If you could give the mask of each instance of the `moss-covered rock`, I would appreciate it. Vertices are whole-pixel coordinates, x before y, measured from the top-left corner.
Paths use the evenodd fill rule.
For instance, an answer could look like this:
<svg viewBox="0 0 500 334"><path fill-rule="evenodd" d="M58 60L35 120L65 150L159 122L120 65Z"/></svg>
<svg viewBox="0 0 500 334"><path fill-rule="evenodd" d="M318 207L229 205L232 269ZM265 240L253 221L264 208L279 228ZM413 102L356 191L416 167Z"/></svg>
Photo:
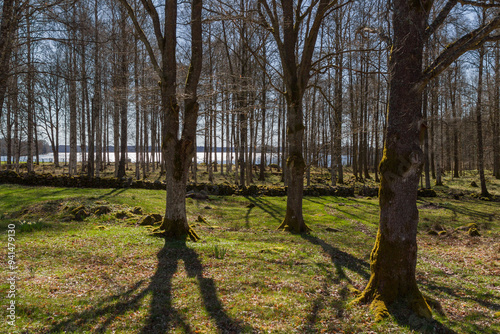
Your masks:
<svg viewBox="0 0 500 334"><path fill-rule="evenodd" d="M135 207L131 210L132 215L133 214L138 215L143 215L143 209L141 207L137 206Z"/></svg>
<svg viewBox="0 0 500 334"><path fill-rule="evenodd" d="M153 216L151 215L146 215L141 218L138 223L142 226L152 226L157 222Z"/></svg>
<svg viewBox="0 0 500 334"><path fill-rule="evenodd" d="M161 214L151 214L151 215L155 220L155 222L162 222L163 220L163 218Z"/></svg>
<svg viewBox="0 0 500 334"><path fill-rule="evenodd" d="M124 219L133 217L133 216L130 212L124 211L120 211L116 213L115 216L118 219Z"/></svg>
<svg viewBox="0 0 500 334"><path fill-rule="evenodd" d="M90 215L83 205L81 205L71 210L71 214L73 215L73 219L77 221L82 221Z"/></svg>
<svg viewBox="0 0 500 334"><path fill-rule="evenodd" d="M472 237L479 236L480 236L480 234L477 228L470 228L468 231L468 235Z"/></svg>
<svg viewBox="0 0 500 334"><path fill-rule="evenodd" d="M111 211L111 210L108 206L102 205L101 206L94 208L94 214L98 216L110 213Z"/></svg>

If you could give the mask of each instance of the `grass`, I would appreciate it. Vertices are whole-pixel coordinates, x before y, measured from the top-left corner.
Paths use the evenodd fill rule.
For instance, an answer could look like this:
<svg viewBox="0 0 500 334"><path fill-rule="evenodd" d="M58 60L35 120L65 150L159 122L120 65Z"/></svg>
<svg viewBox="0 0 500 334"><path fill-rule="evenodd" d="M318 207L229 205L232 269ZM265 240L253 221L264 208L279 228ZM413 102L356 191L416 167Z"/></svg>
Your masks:
<svg viewBox="0 0 500 334"><path fill-rule="evenodd" d="M500 219L498 203L466 197L457 200L445 194L468 186L445 179L446 188L438 189L440 197L418 201L420 213L417 277L421 291L433 302L435 322L427 322L400 313L378 324L366 305L348 305L354 297L354 289L362 290L369 277L369 256L377 229L378 199L362 198L304 197L304 216L313 232L308 235L293 235L275 230L285 213L286 201L281 197L212 197L207 201L187 200L188 217L203 240L197 243L169 242L150 236L150 229L136 224L140 216L118 220L114 214L141 206L145 213L163 213L166 193L162 191L130 189L98 189L40 188L0 185L0 238L7 240L7 225L16 224L17 295L16 328L24 333L164 333L323 333L419 333L423 332L496 333L500 331L500 319L494 315L500 308ZM81 205L91 212L93 207L107 205L112 212L99 216L91 215L82 221L71 220L70 210ZM7 306L7 270L0 271L0 303ZM481 237L471 237L459 228L474 222L479 228ZM443 236L429 235L429 230L446 230ZM0 333L12 330L4 321L0 326ZM2 246L1 255L6 260L7 248Z"/></svg>

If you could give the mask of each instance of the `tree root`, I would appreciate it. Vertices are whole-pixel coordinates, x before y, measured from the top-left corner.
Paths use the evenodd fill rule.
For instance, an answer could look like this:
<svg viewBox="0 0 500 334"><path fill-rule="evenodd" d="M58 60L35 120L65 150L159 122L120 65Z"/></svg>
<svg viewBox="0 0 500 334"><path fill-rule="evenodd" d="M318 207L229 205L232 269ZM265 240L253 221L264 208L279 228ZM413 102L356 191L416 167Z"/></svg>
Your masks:
<svg viewBox="0 0 500 334"><path fill-rule="evenodd" d="M370 310L374 313L376 322L379 322L386 318L390 315L390 306L398 302L400 302L410 310L414 312L417 316L428 319L432 319L432 312L426 300L421 293L417 290L404 297L401 297L393 301L387 301L377 292L371 289L367 290L365 289L356 299L351 302L351 304L359 304L370 303Z"/></svg>
<svg viewBox="0 0 500 334"><path fill-rule="evenodd" d="M285 221L284 219L277 229L277 230L286 231L293 233L301 234L302 233L308 233L312 231L312 229L307 226L308 225L304 223L302 224L303 228L301 228L298 230L295 228L289 225L285 218Z"/></svg>

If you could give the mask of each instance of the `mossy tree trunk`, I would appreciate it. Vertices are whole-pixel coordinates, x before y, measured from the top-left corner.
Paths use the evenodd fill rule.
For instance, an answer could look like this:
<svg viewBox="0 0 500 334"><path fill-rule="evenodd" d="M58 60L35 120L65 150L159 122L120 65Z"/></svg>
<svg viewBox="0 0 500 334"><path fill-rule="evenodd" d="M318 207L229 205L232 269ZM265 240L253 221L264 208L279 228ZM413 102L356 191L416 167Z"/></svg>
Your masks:
<svg viewBox="0 0 500 334"><path fill-rule="evenodd" d="M423 153L419 144L419 136L421 123L422 91L419 82L422 72L422 66L425 24L428 16L428 9L409 1L394 1L394 43L392 47L390 62L390 71L391 75L387 133L383 157L380 163L381 182L379 199L380 203L380 224L375 244L371 254L371 276L367 286L358 300L371 303L378 320L388 314L387 306L396 302L401 302L421 316L431 317L431 311L418 289L415 276L417 255L417 236L418 213L416 205L418 184L423 165Z"/></svg>

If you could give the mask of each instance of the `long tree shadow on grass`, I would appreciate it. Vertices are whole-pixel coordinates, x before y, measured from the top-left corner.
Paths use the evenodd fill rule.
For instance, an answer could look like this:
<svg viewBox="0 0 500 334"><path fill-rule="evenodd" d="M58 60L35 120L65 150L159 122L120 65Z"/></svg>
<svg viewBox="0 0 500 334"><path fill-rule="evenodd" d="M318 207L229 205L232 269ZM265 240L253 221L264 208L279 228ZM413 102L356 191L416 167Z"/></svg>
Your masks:
<svg viewBox="0 0 500 334"><path fill-rule="evenodd" d="M338 285L344 281L352 285L352 282L343 269L346 268L356 273L368 281L370 277L370 267L369 263L353 256L332 246L325 241L317 237L304 234L301 237L313 244L321 246L324 252L330 255L333 264L336 270L335 276L328 272L326 281ZM401 326L408 327L413 330L420 333L456 333L436 320L425 320L413 317L409 314L404 314L399 311L398 305L394 305L389 308L389 312L394 316L394 320ZM315 325L319 313L325 302L325 298L322 294L313 301L312 309L306 321L304 328L308 332L316 332ZM331 306L336 310L338 318L342 318L349 294L344 283L339 292L340 298L333 301L334 305ZM337 326L333 321L331 324L327 324L328 331L339 332L342 328ZM324 286L322 289L326 291Z"/></svg>
<svg viewBox="0 0 500 334"><path fill-rule="evenodd" d="M332 262L335 266L337 271L337 275L338 279L348 279L344 272L343 268L347 268L354 272L355 272L367 280L369 279L370 275L370 268L369 263L363 260L357 258L348 253L341 250L329 244L325 241L318 237L305 234L301 234L302 238L312 243L312 244L319 245L323 250L326 253L330 256Z"/></svg>
<svg viewBox="0 0 500 334"><path fill-rule="evenodd" d="M272 205L271 202L259 197L246 197L247 199L257 207L268 214L279 224L283 219L285 213L284 210L280 210L278 206L276 205ZM248 223L248 217L250 213L251 209L247 212L246 218Z"/></svg>
<svg viewBox="0 0 500 334"><path fill-rule="evenodd" d="M352 282L345 272L344 268L347 268L368 280L370 275L369 270L369 264L365 261L357 258L348 253L341 250L329 244L320 238L306 234L302 234L301 237L313 244L320 246L325 253L329 255L332 262L335 268L335 274L329 271L326 272L326 279L321 289L320 293L313 301L311 311L306 320L303 328L305 332L312 333L317 332L315 327L321 309L325 307L325 304L328 300L328 287L330 283L337 285L343 285L339 291L339 298L334 300L329 300L330 306L336 310L336 317L340 319L343 318L344 311L347 301L349 293L345 283L352 284ZM332 322L328 325L327 332L339 332L343 329L337 325L338 323Z"/></svg>
<svg viewBox="0 0 500 334"><path fill-rule="evenodd" d="M94 306L82 312L77 313L54 325L44 333L58 333L62 331L83 330L90 330L94 333L105 333L115 320L120 316L140 309L146 296L151 294L152 296L147 319L140 333L144 334L168 332L172 327L181 327L185 333L194 333L186 317L177 311L172 304L172 278L177 271L179 259L183 261L188 275L197 279L204 307L209 315L215 322L218 332L225 333L231 333L252 332L250 325L245 325L240 321L233 319L225 312L224 307L217 295L217 291L213 279L204 277L202 264L197 253L183 242L166 242L164 246L158 253L158 267L149 284L145 289L140 289L144 281L140 281L123 293L104 298Z"/></svg>
<svg viewBox="0 0 500 334"><path fill-rule="evenodd" d="M188 276L193 277L197 279L203 302L203 305L209 315L215 322L219 331L225 333L240 333L243 329L243 324L239 321L233 319L225 312L222 304L217 295L217 291L213 279L204 277L203 274L203 267L197 253L193 249L186 247L185 243L174 243L175 247L169 247L165 246L158 254L158 268L149 287L152 293L152 298L149 316L141 333L164 333L171 325L178 324L182 326L186 332L191 333L192 331L182 315L177 312L172 306L172 278L177 270L179 260L183 260Z"/></svg>

